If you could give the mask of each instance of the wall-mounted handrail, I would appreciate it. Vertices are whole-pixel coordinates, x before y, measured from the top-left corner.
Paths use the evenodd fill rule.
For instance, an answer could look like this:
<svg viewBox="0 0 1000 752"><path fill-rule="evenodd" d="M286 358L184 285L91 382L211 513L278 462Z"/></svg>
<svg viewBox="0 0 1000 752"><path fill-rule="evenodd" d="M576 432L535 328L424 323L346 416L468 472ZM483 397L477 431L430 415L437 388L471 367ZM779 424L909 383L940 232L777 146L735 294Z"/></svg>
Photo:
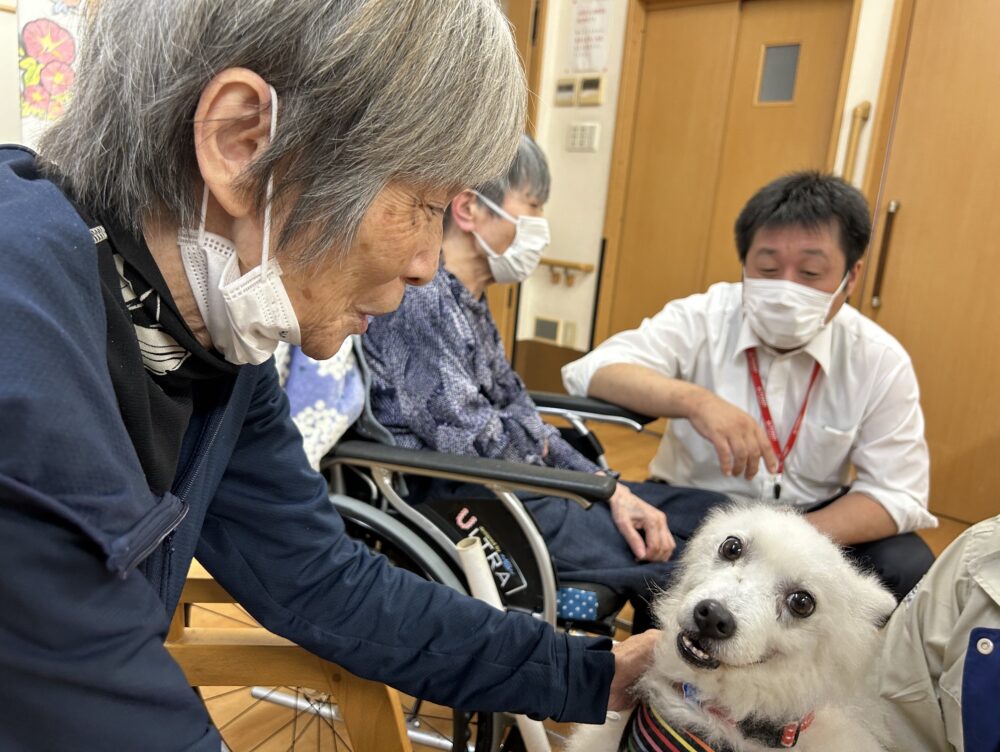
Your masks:
<svg viewBox="0 0 1000 752"><path fill-rule="evenodd" d="M549 267L550 271L550 280L552 284L558 284L565 279L566 286L572 286L574 282L574 277L573 272L578 272L584 274L592 273L595 269L595 265L590 263L554 259L544 257L540 259L540 264Z"/></svg>

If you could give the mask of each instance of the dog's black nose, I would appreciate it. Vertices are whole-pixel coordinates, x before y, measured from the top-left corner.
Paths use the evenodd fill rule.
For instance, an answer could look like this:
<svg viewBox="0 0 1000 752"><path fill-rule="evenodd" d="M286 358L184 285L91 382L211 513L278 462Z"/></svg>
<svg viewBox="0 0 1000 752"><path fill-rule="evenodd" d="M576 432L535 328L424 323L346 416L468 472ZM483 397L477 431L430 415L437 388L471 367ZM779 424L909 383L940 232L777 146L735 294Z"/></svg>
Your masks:
<svg viewBox="0 0 1000 752"><path fill-rule="evenodd" d="M731 638L736 631L736 623L732 613L719 602L713 599L705 599L696 605L694 611L694 620L700 635L721 640Z"/></svg>

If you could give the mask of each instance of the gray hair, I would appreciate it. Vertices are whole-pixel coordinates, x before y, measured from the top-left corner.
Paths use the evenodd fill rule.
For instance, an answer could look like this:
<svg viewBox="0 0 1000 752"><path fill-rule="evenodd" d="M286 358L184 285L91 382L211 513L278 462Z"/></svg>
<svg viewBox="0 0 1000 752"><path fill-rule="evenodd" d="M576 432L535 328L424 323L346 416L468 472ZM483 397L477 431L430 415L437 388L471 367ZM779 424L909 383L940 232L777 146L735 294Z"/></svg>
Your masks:
<svg viewBox="0 0 1000 752"><path fill-rule="evenodd" d="M514 161L510 165L505 175L477 186L476 191L498 205L502 204L508 192L513 191L522 193L528 198L543 204L547 202L550 190L551 178L546 158L538 144L529 135L522 135Z"/></svg>
<svg viewBox="0 0 1000 752"><path fill-rule="evenodd" d="M301 232L312 242L299 258L305 262L317 259L331 244L342 250L352 243L365 212L382 189L393 180L433 190L483 184L504 171L515 153L525 114L525 83L509 24L493 0L99 0L84 32L74 97L63 118L50 129L39 148L72 195L85 206L136 230L151 216L189 227L197 221L199 172L195 156L192 121L200 95L214 75L229 67L252 69L278 91L279 109L275 138L243 176L244 187L260 212L266 202L266 181L273 175L275 200L296 196L278 244L279 251Z"/></svg>
<svg viewBox="0 0 1000 752"><path fill-rule="evenodd" d="M527 198L542 204L546 203L550 194L551 177L547 161L543 151L529 135L522 135L513 161L509 166L506 173L495 179L477 185L474 190L500 207L511 190L521 193ZM477 203L492 213L496 214L489 205L477 198ZM450 206L445 218L446 228L451 222Z"/></svg>

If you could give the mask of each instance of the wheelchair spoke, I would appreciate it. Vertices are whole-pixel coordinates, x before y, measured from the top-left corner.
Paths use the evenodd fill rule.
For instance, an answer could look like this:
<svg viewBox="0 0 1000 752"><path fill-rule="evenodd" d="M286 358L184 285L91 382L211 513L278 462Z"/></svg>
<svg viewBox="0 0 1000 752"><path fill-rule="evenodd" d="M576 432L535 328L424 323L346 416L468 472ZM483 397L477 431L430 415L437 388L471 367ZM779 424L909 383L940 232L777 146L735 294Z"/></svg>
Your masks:
<svg viewBox="0 0 1000 752"><path fill-rule="evenodd" d="M253 700L255 701L245 708L236 715L228 720L225 724L217 727L220 732L229 726L240 718L244 716L266 699L266 697L261 697L263 698ZM268 694L273 693L278 688L273 688Z"/></svg>
<svg viewBox="0 0 1000 752"><path fill-rule="evenodd" d="M304 736L314 722L316 722L316 716L312 715L303 725L297 736L293 729L293 736L291 744L287 751L288 752L294 752L297 741ZM317 744L317 750L319 750L319 744Z"/></svg>

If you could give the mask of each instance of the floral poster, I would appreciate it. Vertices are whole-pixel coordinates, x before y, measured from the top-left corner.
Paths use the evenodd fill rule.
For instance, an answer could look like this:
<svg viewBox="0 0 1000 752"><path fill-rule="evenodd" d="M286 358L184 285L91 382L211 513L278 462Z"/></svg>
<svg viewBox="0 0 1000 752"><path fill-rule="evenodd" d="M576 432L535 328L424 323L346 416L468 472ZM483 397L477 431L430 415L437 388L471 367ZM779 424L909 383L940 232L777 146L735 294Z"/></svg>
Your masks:
<svg viewBox="0 0 1000 752"><path fill-rule="evenodd" d="M81 0L18 0L18 44L20 79L20 102L23 143L35 148L41 135L49 124L61 116L72 94L78 46L77 37Z"/></svg>

